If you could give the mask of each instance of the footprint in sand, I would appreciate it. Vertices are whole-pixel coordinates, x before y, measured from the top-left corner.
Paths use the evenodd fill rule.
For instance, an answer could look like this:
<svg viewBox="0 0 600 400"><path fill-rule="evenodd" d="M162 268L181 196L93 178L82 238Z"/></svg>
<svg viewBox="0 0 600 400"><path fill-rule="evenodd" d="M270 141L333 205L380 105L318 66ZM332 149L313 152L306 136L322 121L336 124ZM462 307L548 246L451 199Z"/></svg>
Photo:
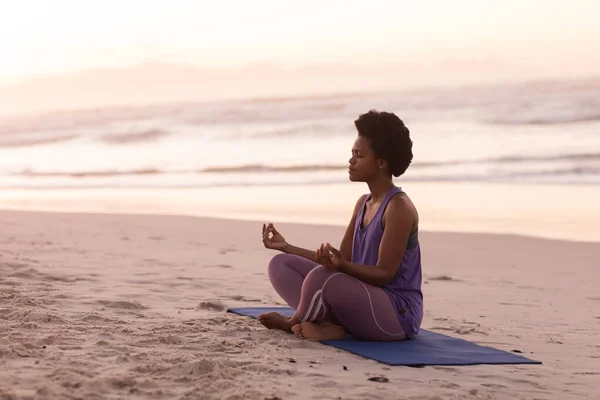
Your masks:
<svg viewBox="0 0 600 400"><path fill-rule="evenodd" d="M133 280L125 280L126 283L134 285L151 285L156 284L156 282L151 280L145 280L135 279Z"/></svg>
<svg viewBox="0 0 600 400"><path fill-rule="evenodd" d="M153 264L154 266L163 267L171 267L174 265L168 262L165 262L155 258L144 258L143 261L149 263Z"/></svg>
<svg viewBox="0 0 600 400"><path fill-rule="evenodd" d="M450 382L445 382L440 385L441 387L449 389L460 389L461 387L460 385Z"/></svg>
<svg viewBox="0 0 600 400"><path fill-rule="evenodd" d="M446 275L440 275L442 276L433 277L429 278L429 280L434 281L451 281L460 282L460 280L456 279Z"/></svg>
<svg viewBox="0 0 600 400"><path fill-rule="evenodd" d="M10 268L21 268L26 267L29 265L25 263L13 262L7 262L9 263L5 263L3 266Z"/></svg>
<svg viewBox="0 0 600 400"><path fill-rule="evenodd" d="M78 318L76 318L77 321L91 323L126 323L123 321L110 319L105 317L100 314L96 313L88 313Z"/></svg>
<svg viewBox="0 0 600 400"><path fill-rule="evenodd" d="M219 302L215 302L205 301L198 304L197 309L208 310L221 311L225 310L226 307L222 304Z"/></svg>
<svg viewBox="0 0 600 400"><path fill-rule="evenodd" d="M464 326L456 327L448 327L436 326L431 328L431 330L436 331L434 330L450 331L461 335L465 335L473 333L488 336L488 333L475 329L475 327L468 327Z"/></svg>
<svg viewBox="0 0 600 400"><path fill-rule="evenodd" d="M531 304L525 303L520 303L504 302L500 302L499 305L517 306L530 307L540 307L540 305Z"/></svg>
<svg viewBox="0 0 600 400"><path fill-rule="evenodd" d="M165 240L163 239L165 238L158 236L151 236L147 238L150 240L159 241Z"/></svg>
<svg viewBox="0 0 600 400"><path fill-rule="evenodd" d="M160 274L153 272L139 272L141 273L136 273L135 276L157 276ZM147 258L146 260L148 260ZM152 260L154 260L153 258Z"/></svg>
<svg viewBox="0 0 600 400"><path fill-rule="evenodd" d="M457 368L449 367L435 367L434 365L433 369L441 371L452 372L457 372L458 370Z"/></svg>
<svg viewBox="0 0 600 400"><path fill-rule="evenodd" d="M222 248L221 250L220 248L219 254L226 254L230 252L237 252L237 249L235 248Z"/></svg>
<svg viewBox="0 0 600 400"><path fill-rule="evenodd" d="M136 301L114 301L98 300L97 303L101 304L107 308L121 309L134 310L143 310L148 308Z"/></svg>
<svg viewBox="0 0 600 400"><path fill-rule="evenodd" d="M255 302L260 302L260 300L258 299L253 299L247 298L243 296L239 295L234 295L232 296L227 296L224 298L230 299L236 301Z"/></svg>
<svg viewBox="0 0 600 400"><path fill-rule="evenodd" d="M500 384L488 383L482 383L481 386L492 388L501 389L506 388L506 386Z"/></svg>

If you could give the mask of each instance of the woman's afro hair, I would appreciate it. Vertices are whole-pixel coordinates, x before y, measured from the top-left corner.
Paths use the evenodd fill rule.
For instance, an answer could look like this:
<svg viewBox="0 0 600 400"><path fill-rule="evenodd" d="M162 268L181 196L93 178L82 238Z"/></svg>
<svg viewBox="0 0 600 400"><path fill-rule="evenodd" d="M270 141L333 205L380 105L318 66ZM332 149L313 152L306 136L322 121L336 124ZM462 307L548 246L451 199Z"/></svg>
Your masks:
<svg viewBox="0 0 600 400"><path fill-rule="evenodd" d="M388 164L389 169L393 176L397 177L405 173L411 162L413 157L412 150L412 141L410 137L410 132L401 119L392 113L373 110L361 115L354 123L359 135L369 139L372 148L375 153L376 157L385 160Z"/></svg>

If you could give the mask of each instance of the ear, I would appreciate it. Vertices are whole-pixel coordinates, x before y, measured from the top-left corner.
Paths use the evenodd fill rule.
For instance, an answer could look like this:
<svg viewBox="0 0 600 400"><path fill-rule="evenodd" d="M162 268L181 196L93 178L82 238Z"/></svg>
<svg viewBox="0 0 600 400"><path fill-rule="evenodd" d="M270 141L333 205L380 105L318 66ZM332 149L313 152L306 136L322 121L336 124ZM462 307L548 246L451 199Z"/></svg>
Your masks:
<svg viewBox="0 0 600 400"><path fill-rule="evenodd" d="M385 169L387 167L387 163L386 161L382 159L378 159L378 168L381 170Z"/></svg>

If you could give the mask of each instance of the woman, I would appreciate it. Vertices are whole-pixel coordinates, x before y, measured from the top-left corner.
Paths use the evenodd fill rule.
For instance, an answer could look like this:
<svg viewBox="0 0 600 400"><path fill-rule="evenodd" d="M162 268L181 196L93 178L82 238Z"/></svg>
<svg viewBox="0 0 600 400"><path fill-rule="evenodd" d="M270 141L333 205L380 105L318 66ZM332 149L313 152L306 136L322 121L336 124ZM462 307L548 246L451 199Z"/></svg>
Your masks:
<svg viewBox="0 0 600 400"><path fill-rule="evenodd" d="M412 142L408 129L395 114L384 112L371 111L360 116L354 123L358 132L349 162L349 179L354 182L366 182L370 192L359 198L339 249L327 243L313 251L296 247L288 243L272 224L262 226L262 239L266 248L284 252L273 257L268 266L269 277L276 291L296 311L292 319L273 312L259 316L259 321L268 328L292 332L300 338L316 340L343 339L349 332L355 339L377 341L394 341L417 336L423 314L421 259L418 237L418 212L408 196L393 183L392 176L398 177L404 173L412 161Z"/></svg>

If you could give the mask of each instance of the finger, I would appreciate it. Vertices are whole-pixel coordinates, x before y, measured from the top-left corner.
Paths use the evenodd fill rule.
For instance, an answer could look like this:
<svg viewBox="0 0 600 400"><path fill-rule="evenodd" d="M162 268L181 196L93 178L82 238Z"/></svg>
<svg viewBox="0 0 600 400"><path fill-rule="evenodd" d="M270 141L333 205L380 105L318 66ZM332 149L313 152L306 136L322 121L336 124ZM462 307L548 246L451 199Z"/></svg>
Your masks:
<svg viewBox="0 0 600 400"><path fill-rule="evenodd" d="M340 250L335 248L331 246L329 246L330 251L335 255L337 256L341 256L341 254Z"/></svg>
<svg viewBox="0 0 600 400"><path fill-rule="evenodd" d="M331 262L333 254L330 252L326 244L324 247L324 256L328 261L332 266L332 264Z"/></svg>
<svg viewBox="0 0 600 400"><path fill-rule="evenodd" d="M262 231L263 235L266 229L266 227L264 223L263 222L262 229Z"/></svg>
<svg viewBox="0 0 600 400"><path fill-rule="evenodd" d="M335 255L334 250L336 250L332 247L331 246L327 247L327 255L330 257L328 258L333 258Z"/></svg>

